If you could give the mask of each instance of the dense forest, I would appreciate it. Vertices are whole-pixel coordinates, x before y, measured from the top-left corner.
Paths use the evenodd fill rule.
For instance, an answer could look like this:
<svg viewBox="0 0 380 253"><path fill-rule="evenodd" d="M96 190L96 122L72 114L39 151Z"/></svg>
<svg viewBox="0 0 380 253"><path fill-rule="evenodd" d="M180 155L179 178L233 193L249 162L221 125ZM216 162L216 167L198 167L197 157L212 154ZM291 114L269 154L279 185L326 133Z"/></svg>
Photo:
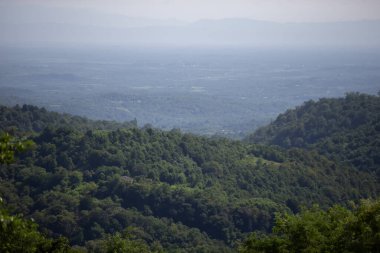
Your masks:
<svg viewBox="0 0 380 253"><path fill-rule="evenodd" d="M316 102L311 100L293 110L289 110L278 116L276 120L267 126L261 128L246 139L250 142L277 145L285 148L294 147L305 148L309 150L315 150L319 153L337 162L345 163L353 166L361 170L370 171L377 171L378 176L380 176L380 138L380 96L355 93L349 93L343 98L332 99L324 98Z"/></svg>
<svg viewBox="0 0 380 253"><path fill-rule="evenodd" d="M147 126L138 129L136 122L121 123L104 121L93 121L80 117L49 112L44 109L29 105L10 107L0 107L0 129L2 133L2 153L8 147L14 148L15 159L4 160L0 168L0 194L3 203L1 209L2 220L16 220L25 233L35 235L34 252L68 250L82 252L226 252L303 252L291 247L292 227L296 224L308 223L312 214L323 220L335 209L327 209L339 203L344 217L356 217L363 212L354 208L363 199L379 197L380 97L354 93L342 98L307 102L302 106L281 115L271 124L259 130L242 142L218 137L204 137L182 132L176 129L164 131ZM287 251L270 251L266 247L271 244L290 245ZM28 143L25 148L17 148L17 143ZM363 207L377 206L377 202ZM379 231L380 224L372 230ZM267 235L272 231L279 234Z"/></svg>
<svg viewBox="0 0 380 253"><path fill-rule="evenodd" d="M239 251L242 253L277 252L322 252L347 253L351 252L370 253L380 252L380 224L379 220L380 214L380 201L364 201L358 206L353 206L351 210L336 205L325 211L316 206L309 210L303 210L299 215L289 214L277 215L272 235L266 235L254 233L241 245Z"/></svg>

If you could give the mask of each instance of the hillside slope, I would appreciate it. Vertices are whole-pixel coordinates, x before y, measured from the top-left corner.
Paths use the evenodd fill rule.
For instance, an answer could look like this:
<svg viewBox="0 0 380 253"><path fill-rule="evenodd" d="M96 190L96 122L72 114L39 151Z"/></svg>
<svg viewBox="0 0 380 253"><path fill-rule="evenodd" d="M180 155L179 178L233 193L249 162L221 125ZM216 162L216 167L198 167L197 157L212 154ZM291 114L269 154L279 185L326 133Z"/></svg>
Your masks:
<svg viewBox="0 0 380 253"><path fill-rule="evenodd" d="M129 124L125 125L92 121L77 117L49 112L32 106L10 108L0 107L1 131L11 130L14 135L33 139L36 144L36 149L19 155L19 159L14 165L0 167L0 195L13 211L33 218L40 226L41 231L53 237L62 235L68 238L72 244L91 249L97 248L100 241L109 235L129 228L135 236L144 241L153 249L157 247L169 252L232 252L236 242L252 231L268 232L273 227L274 212L297 212L302 205L309 206L316 203L325 208L336 203L345 204L349 201L379 196L380 188L372 174L338 164L312 150L292 149L287 150L266 146L250 144L219 138L208 138L182 133L178 130L162 131L148 127L140 129Z"/></svg>
<svg viewBox="0 0 380 253"><path fill-rule="evenodd" d="M308 101L301 106L279 115L276 120L267 126L263 127L247 138L248 142L276 145L286 148L296 147L303 148L310 150L316 150L321 154L339 162L347 163L361 170L377 172L380 176L380 97L376 96L356 93L349 93L343 98L324 98L317 101Z"/></svg>

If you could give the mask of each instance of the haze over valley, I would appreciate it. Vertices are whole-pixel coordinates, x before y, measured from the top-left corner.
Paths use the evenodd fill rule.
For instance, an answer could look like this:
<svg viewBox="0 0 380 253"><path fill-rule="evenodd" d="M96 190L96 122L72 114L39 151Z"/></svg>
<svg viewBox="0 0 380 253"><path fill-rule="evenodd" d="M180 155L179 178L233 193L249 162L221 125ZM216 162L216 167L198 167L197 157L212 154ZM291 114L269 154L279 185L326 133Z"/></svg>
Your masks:
<svg viewBox="0 0 380 253"><path fill-rule="evenodd" d="M137 120L140 125L148 124L165 129L178 128L183 130L201 134L224 134L235 137L242 137L246 132L268 123L280 113L311 99L342 96L347 92L356 91L375 94L380 90L380 53L372 51L359 52L345 51L278 50L231 49L152 49L102 48L6 48L1 50L0 71L0 98L3 104L11 105L28 103L44 107L51 110L85 116L90 118L123 121Z"/></svg>

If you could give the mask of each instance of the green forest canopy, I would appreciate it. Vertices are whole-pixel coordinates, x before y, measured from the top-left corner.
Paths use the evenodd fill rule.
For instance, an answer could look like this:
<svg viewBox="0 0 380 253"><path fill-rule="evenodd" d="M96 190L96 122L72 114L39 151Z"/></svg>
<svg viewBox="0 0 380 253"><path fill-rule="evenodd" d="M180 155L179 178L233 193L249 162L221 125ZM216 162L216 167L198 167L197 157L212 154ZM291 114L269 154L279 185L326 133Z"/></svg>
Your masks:
<svg viewBox="0 0 380 253"><path fill-rule="evenodd" d="M178 252L233 252L238 242L254 231L265 234L270 232L275 223L275 213L298 213L301 207L311 207L314 203L325 209L337 203L349 208L350 201L356 202L364 198L378 198L379 191L376 156L369 156L373 161L373 167L365 167L368 161L363 159L364 166L341 158L350 157L352 152L365 149L372 154L378 147L375 142L365 145L366 131L375 131L372 138L376 140L379 130L376 120L380 111L372 109L378 101L378 97L360 94L350 94L345 98L309 102L295 110L308 111L308 120L318 115L313 108L319 108L319 103L344 104L344 106L330 106L336 114L345 115L344 108L367 108L370 115L358 127L333 131L328 135L319 138L323 141L337 134L349 140L353 139L361 145L349 146L342 150L333 147L330 153L325 154L316 138L310 144L283 146L278 147L265 144L247 143L220 138L209 138L182 133L178 130L163 131L149 127L137 128L136 122L122 123L89 120L79 117L54 113L32 106L0 107L0 127L3 132L8 132L19 138L33 140L35 148L20 154L13 164L0 166L0 193L11 213L20 213L35 220L44 236L55 238L65 236L76 249L103 252L108 242L115 241L126 247L133 245L153 251ZM278 129L274 127L270 132L260 129L250 140L263 136L259 142L273 144ZM360 134L354 134L359 129L366 129ZM311 123L306 132L313 131ZM348 119L356 114L347 114Z"/></svg>

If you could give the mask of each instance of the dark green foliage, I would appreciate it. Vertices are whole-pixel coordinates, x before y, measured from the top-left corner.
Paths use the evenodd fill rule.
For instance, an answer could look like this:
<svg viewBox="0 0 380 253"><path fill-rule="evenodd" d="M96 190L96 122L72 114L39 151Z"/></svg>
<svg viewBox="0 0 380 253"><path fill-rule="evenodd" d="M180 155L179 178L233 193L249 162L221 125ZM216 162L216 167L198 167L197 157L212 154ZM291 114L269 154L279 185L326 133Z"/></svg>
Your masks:
<svg viewBox="0 0 380 253"><path fill-rule="evenodd" d="M54 240L47 238L37 230L37 224L31 220L25 219L19 215L11 216L3 206L2 200L0 197L0 252L9 253L13 252L38 253L47 252L52 253L75 252L70 249L68 239L61 237Z"/></svg>
<svg viewBox="0 0 380 253"><path fill-rule="evenodd" d="M5 134L0 134L0 164L9 164L13 162L14 162L14 157L16 152L21 152L25 150L30 149L34 146L33 142L29 140L18 140L14 138L7 133L3 133Z"/></svg>
<svg viewBox="0 0 380 253"><path fill-rule="evenodd" d="M122 248L140 241L142 248L158 252L162 249L166 252L232 252L236 241L253 231L269 232L273 225L276 212L298 212L301 206L311 206L314 202L325 208L337 203L345 204L349 201L378 196L380 187L371 173L337 163L313 150L295 149L286 150L278 147L250 144L219 138L208 138L182 133L177 130L163 131L146 127L141 129L129 126L125 128L117 124L91 121L76 117L47 112L42 109L27 106L20 108L1 108L2 126L20 136L28 137L36 143L36 148L19 155L18 161L11 165L0 166L0 193L10 209L35 219L43 233L53 238L64 236L68 238L71 244L97 252L104 252L111 241ZM127 227L132 227L133 240L124 234ZM39 121L40 129L31 128L36 117Z"/></svg>
<svg viewBox="0 0 380 253"><path fill-rule="evenodd" d="M353 211L347 209L340 206L335 206L325 211L315 207L309 210L304 210L300 213L295 215L291 214L278 215L276 218L276 225L274 226L272 235L260 235L255 233L249 236L248 238L239 248L241 253L263 253L276 252L280 253L291 252L345 252L376 253L380 251L380 201L371 202L367 201Z"/></svg>
<svg viewBox="0 0 380 253"><path fill-rule="evenodd" d="M323 98L316 102L312 101L308 101L301 106L279 115L273 123L258 130L246 139L253 143L260 143L276 145L286 148L294 147L305 148L312 150L316 150L321 154L326 156L338 162L347 163L361 170L372 171L377 172L380 176L380 97L376 96L356 93L348 93L345 98Z"/></svg>
<svg viewBox="0 0 380 253"><path fill-rule="evenodd" d="M106 252L109 253L121 253L125 252L136 253L146 253L150 252L149 247L142 242L133 240L133 237L132 237L125 233L124 234L116 233L117 234L108 237L105 242L106 246Z"/></svg>
<svg viewBox="0 0 380 253"><path fill-rule="evenodd" d="M0 129L6 132L9 132L14 134L20 131L23 132L40 132L48 126L53 127L67 127L85 131L91 129L100 129L115 130L121 128L137 127L136 121L120 123L109 121L95 121L89 120L83 117L74 116L67 114L61 114L53 112L47 112L46 109L30 105L7 107L0 105Z"/></svg>
<svg viewBox="0 0 380 253"><path fill-rule="evenodd" d="M90 252L101 253L126 253L124 252L133 253L147 253L151 252L158 253L163 252L162 247L158 244L153 246L151 250L144 240L139 239L133 233L135 229L129 228L121 233L117 232L112 235L108 235L103 239L92 241L87 244L87 247Z"/></svg>

